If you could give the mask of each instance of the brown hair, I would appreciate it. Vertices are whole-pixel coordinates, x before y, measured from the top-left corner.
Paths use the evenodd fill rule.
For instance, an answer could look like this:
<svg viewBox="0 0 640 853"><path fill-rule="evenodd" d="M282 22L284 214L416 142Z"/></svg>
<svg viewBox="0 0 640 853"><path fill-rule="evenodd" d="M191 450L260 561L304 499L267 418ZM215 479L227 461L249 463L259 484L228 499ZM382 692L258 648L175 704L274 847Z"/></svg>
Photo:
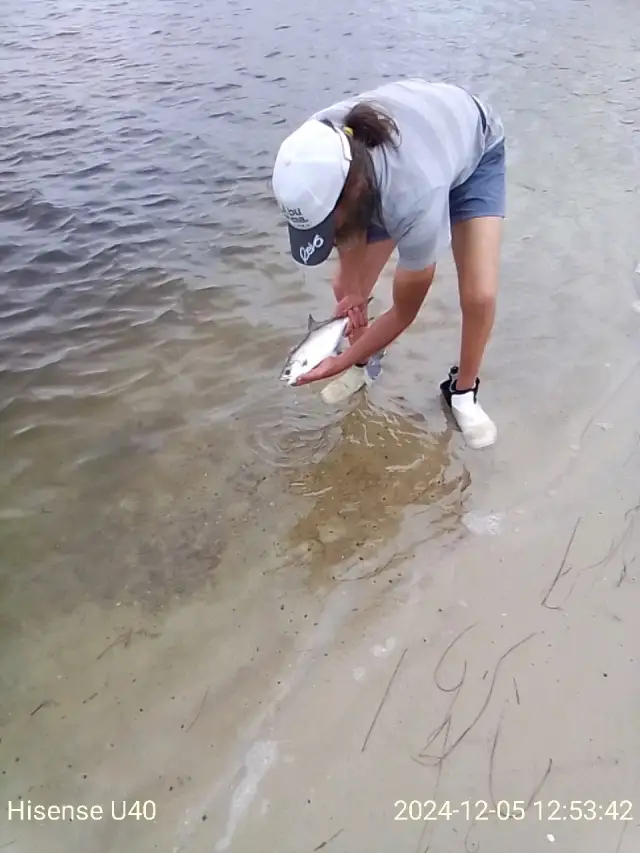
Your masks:
<svg viewBox="0 0 640 853"><path fill-rule="evenodd" d="M380 195L370 151L377 148L396 148L399 141L399 130L395 121L381 108L373 103L359 102L349 110L343 121L343 128L347 134L351 150L352 160L348 175L337 205L341 206L341 221L336 231L335 240L337 244L345 243L362 235L371 223L374 217L380 217Z"/></svg>

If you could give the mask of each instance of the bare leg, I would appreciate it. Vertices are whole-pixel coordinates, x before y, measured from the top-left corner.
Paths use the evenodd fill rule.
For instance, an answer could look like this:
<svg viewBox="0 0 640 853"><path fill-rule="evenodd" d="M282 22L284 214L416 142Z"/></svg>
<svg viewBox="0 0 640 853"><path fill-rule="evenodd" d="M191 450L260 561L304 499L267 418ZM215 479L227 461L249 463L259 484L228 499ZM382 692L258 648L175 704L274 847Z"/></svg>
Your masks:
<svg viewBox="0 0 640 853"><path fill-rule="evenodd" d="M459 295L462 314L462 328L459 367L454 383L449 380L441 384L441 388L468 445L477 449L493 444L497 436L497 428L478 401L478 377L483 358L493 327L498 287L502 219L498 217L480 217L456 223L452 228L452 246L458 274Z"/></svg>
<svg viewBox="0 0 640 853"><path fill-rule="evenodd" d="M473 388L480 369L486 347L493 327L499 280L499 269L502 226L502 219L497 217L480 217L456 223L452 229L452 247L457 270L460 302L462 314L462 332L457 386L460 390Z"/></svg>

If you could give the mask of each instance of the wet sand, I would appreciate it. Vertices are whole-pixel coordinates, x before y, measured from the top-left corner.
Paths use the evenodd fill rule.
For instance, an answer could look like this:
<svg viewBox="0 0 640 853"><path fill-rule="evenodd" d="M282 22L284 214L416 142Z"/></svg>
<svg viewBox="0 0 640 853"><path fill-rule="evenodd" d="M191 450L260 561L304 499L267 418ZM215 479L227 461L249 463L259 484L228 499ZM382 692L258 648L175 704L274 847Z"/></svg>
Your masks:
<svg viewBox="0 0 640 853"><path fill-rule="evenodd" d="M392 348L376 386L344 408L327 410L314 389L286 390L276 380L281 360L310 312L320 315L331 307L324 274L302 280L288 260L274 211L241 163L254 162L261 176L269 157L233 124L248 109L238 94L223 140L236 139L234 181L215 188L230 219L211 222L196 133L187 171L172 173L161 149L154 149L177 196L171 219L148 186L149 220L162 219L160 259L142 275L132 243L113 243L117 269L92 245L105 286L55 291L78 270L69 260L45 273L40 255L20 266L33 239L58 241L61 227L17 229L26 201L9 210L15 225L0 263L11 287L3 320L0 612L0 808L12 801L12 821L0 810L0 848L15 853L63 853L251 851L365 853L370 851L632 853L640 841L638 645L640 450L638 91L636 77L638 11L625 3L584 5L553 1L443 10L409 7L372 23L366 50L353 52L354 86L373 77L428 72L481 80L509 127L509 195L499 316L483 376L483 402L499 424L499 442L487 452L468 452L442 410L436 388L455 356L459 320L452 264L445 262L419 320ZM257 73L269 59L271 89L296 56L285 32L281 57L267 58L261 40L246 43L266 130L259 144L271 148L317 90L340 95L348 82L314 51L277 106ZM19 803L102 807L101 820L18 820ZM418 68L402 48L408 28L456 48ZM127 53L132 43L105 12L104 45ZM211 56L203 22L188 68L204 71ZM40 326L27 326L17 303L28 292ZM375 314L389 305L389 269L375 294ZM524 820L502 819L504 802L527 811ZM303 20L291 35L303 41L319 22ZM178 38L186 21L158 18ZM35 172L55 202L60 186ZM104 198L126 191L108 178ZM179 149L168 122L165 147Z"/></svg>
<svg viewBox="0 0 640 853"><path fill-rule="evenodd" d="M639 838L637 635L640 478L640 441L633 414L640 405L640 364L635 363L603 390L589 417L568 422L576 443L549 459L544 488L529 498L523 481L519 498L465 518L466 530L446 545L408 544L403 559L366 577L317 578L312 593L280 568L265 577L255 569L241 595L219 586L216 598L167 606L153 618L131 606L112 610L83 606L29 646L29 652L17 660L9 713L3 728L3 793L38 803L110 804L112 800L152 801L156 819L64 824L4 823L2 841L12 850L284 850L366 851L370 849L540 851L555 842L562 851L635 851ZM412 814L425 817L430 800L464 812L432 821L398 819L402 801L413 802ZM598 818L575 820L566 820L571 801L595 802ZM494 811L501 801L529 809L524 820L499 820ZM619 818L632 810L624 801L633 803L633 821L616 820L603 813L614 800ZM404 523L419 536L421 509Z"/></svg>

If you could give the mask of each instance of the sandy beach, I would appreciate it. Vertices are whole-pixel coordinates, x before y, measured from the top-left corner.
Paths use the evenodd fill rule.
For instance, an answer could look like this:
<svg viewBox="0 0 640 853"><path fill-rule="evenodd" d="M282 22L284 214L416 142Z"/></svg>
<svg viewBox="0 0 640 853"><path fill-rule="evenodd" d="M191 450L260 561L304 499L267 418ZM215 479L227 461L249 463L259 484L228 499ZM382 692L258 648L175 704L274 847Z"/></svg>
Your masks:
<svg viewBox="0 0 640 853"><path fill-rule="evenodd" d="M589 416L567 421L571 444L548 460L543 483L512 485L513 503L492 503L463 518L463 529L446 544L420 543L422 508L406 518L397 538L406 544L394 565L359 571L358 561L339 577L316 577L312 593L292 582L285 569L254 578L232 608L220 587L216 602L203 601L167 609L153 621L131 608L108 612L80 607L54 635L44 635L18 663L30 675L28 688L12 692L12 713L3 730L7 795L36 803L102 805L106 813L101 821L67 824L13 820L3 825L3 844L18 851L118 850L237 851L500 850L633 851L638 841L638 711L636 630L640 444L632 414L640 404L640 368L632 365L603 391ZM110 819L113 800L145 803L155 819ZM474 482L493 465L479 458L470 475ZM524 819L499 819L495 810L508 808ZM506 479L494 470L492 483Z"/></svg>
<svg viewBox="0 0 640 853"><path fill-rule="evenodd" d="M635 853L640 847L640 691L638 685L640 583L640 176L637 58L640 12L628 4L528 3L381 8L375 21L358 5L347 30L339 9L307 11L292 23L280 5L223 25L196 2L188 14L171 2L149 32L147 0L126 7L98 4L91 40L76 10L48 11L44 21L10 4L15 94L2 90L14 128L5 159L17 188L2 199L8 223L0 254L1 361L0 650L0 850L9 853L390 853ZM324 100L374 78L436 72L479 82L504 117L508 133L509 202L499 314L482 381L483 402L500 428L495 448L469 452L442 409L437 386L456 356L459 320L454 272L447 258L418 321L392 348L375 386L340 409L326 408L315 387L292 390L276 381L282 361L311 312L318 317L332 310L326 270L303 279L286 255L285 236L263 184L276 143L314 97ZM312 34L325 26L343 39L362 38L350 74L313 48ZM28 92L45 91L54 140L46 163L35 124L18 129ZM110 155L106 177L84 174L119 138L136 139ZM71 81L65 103L49 71L60 58ZM389 305L390 265L374 294L373 315ZM104 107L113 88L131 99L116 116ZM243 124L258 110L261 133L242 133ZM80 128L75 149L64 137L65 121ZM101 108L83 114L88 83ZM203 79L216 95L203 106ZM415 65L424 38L429 58ZM75 173L63 158L82 159ZM195 101L180 88L187 76Z"/></svg>

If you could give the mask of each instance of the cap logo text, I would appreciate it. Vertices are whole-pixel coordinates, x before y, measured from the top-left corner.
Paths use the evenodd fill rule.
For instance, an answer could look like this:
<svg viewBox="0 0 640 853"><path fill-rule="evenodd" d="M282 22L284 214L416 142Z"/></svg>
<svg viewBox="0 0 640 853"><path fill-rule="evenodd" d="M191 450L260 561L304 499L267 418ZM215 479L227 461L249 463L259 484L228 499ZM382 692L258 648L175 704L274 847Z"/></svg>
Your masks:
<svg viewBox="0 0 640 853"><path fill-rule="evenodd" d="M303 213L300 208L290 208L283 205L282 209L285 217L290 224L295 227L301 227L304 229L311 227L311 223Z"/></svg>
<svg viewBox="0 0 640 853"><path fill-rule="evenodd" d="M302 262L306 265L317 249L321 248L324 244L323 238L318 234L316 234L313 239L306 246L302 246L299 250L299 255Z"/></svg>

